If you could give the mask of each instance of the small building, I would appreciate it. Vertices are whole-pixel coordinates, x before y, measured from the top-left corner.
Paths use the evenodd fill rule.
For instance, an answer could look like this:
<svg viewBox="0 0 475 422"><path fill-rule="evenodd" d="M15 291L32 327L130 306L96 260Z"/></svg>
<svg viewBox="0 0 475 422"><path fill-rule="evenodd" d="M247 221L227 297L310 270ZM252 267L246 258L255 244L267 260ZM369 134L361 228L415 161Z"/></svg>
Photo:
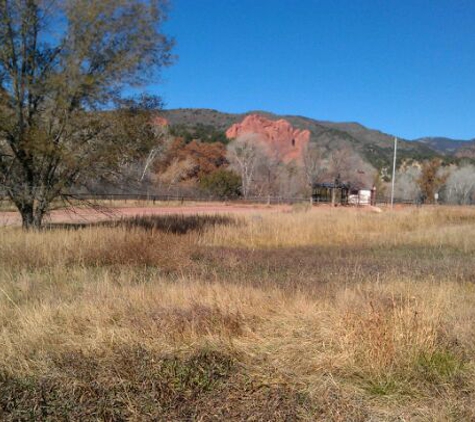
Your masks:
<svg viewBox="0 0 475 422"><path fill-rule="evenodd" d="M374 188L372 189L352 189L348 198L348 204L357 206L368 205L373 205L374 202L373 197Z"/></svg>
<svg viewBox="0 0 475 422"><path fill-rule="evenodd" d="M342 183L337 179L332 183L317 183L313 184L312 189L312 203L330 203L333 205L347 205L350 192L350 188L349 184Z"/></svg>
<svg viewBox="0 0 475 422"><path fill-rule="evenodd" d="M343 183L337 177L334 182L328 183L315 183L312 187L312 203L328 203L334 206L341 205L361 206L366 205L375 205L376 199L376 191L375 187L370 189L361 187L357 185L352 185L349 183Z"/></svg>

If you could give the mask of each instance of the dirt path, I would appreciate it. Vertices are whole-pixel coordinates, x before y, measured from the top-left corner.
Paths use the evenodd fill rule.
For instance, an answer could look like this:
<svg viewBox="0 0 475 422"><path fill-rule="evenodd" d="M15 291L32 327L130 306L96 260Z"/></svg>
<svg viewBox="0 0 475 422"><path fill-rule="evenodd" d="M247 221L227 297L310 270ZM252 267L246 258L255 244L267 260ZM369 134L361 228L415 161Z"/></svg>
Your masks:
<svg viewBox="0 0 475 422"><path fill-rule="evenodd" d="M271 206L255 205L233 205L215 204L208 204L188 206L187 205L170 207L166 206L162 207L126 207L105 209L100 211L84 208L77 208L69 210L56 210L51 213L45 222L58 223L86 223L145 215L160 215L179 214L183 215L204 214L243 214L257 212L281 212L290 211L291 207L287 205L275 205ZM20 215L16 212L0 212L0 227L5 226L17 226L21 224L21 220Z"/></svg>

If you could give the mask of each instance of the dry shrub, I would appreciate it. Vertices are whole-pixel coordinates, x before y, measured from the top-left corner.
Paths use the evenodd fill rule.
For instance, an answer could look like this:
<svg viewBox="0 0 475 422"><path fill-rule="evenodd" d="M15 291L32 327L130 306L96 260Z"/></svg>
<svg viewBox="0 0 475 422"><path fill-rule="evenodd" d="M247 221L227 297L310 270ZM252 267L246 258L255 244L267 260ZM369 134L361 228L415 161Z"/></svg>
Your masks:
<svg viewBox="0 0 475 422"><path fill-rule="evenodd" d="M386 294L378 290L360 291L352 289L343 293L343 297L339 298L342 314L344 349L351 352L354 365L376 375L395 369L409 367L416 357L422 354L432 354L436 348L438 343L437 330L440 324L441 310L436 303L430 304L417 297L411 297L393 292Z"/></svg>
<svg viewBox="0 0 475 422"><path fill-rule="evenodd" d="M240 312L226 311L216 306L212 306L196 303L192 303L190 307L186 308L170 308L155 309L143 315L137 316L133 316L130 323L138 327L143 328L145 324L152 324L156 330L163 332L168 339L177 342L185 338L212 335L220 336L226 338L236 337L245 334L247 321Z"/></svg>
<svg viewBox="0 0 475 422"><path fill-rule="evenodd" d="M339 324L341 330L338 334L339 348L346 356L346 363L339 368L351 377L355 377L356 382L372 395L383 396L429 397L435 392L446 391L447 397L459 395L461 391L472 391L472 387L468 385L468 359L461 341L447 332L447 316L456 313L452 309L454 297L458 292L458 287L436 284L422 283L413 287L406 286L402 283L393 283L383 287L379 285L364 285L356 289L347 289L337 301L341 318Z"/></svg>
<svg viewBox="0 0 475 422"><path fill-rule="evenodd" d="M81 265L97 267L110 266L150 266L157 267L167 272L183 268L190 264L190 255L195 241L193 236L189 236L185 239L174 235L163 234L154 232L146 233L137 230L131 231L122 229L118 231L121 235L106 236L96 243L90 246L84 251L82 256L71 257L68 264L75 263L74 258L79 259Z"/></svg>
<svg viewBox="0 0 475 422"><path fill-rule="evenodd" d="M148 216L144 215L130 218L126 218L116 221L99 223L99 225L109 227L124 227L128 229L138 228L146 230L159 231L175 234L186 234L190 232L202 232L209 227L224 226L232 226L236 224L236 220L228 216L222 215L178 215Z"/></svg>
<svg viewBox="0 0 475 422"><path fill-rule="evenodd" d="M209 227L234 224L233 220L225 216L193 216L172 215L168 216L146 216L88 225L68 226L25 235L20 229L6 228L0 231L0 262L5 269L19 270L26 269L53 268L80 265L89 267L118 266L155 266L167 271L182 269L190 264L190 256L196 247L199 233Z"/></svg>
<svg viewBox="0 0 475 422"><path fill-rule="evenodd" d="M196 241L196 236L192 234L184 236L160 233L153 231L144 233L141 229L129 230L122 228L113 229L93 227L65 233L61 231L49 231L38 233L31 233L27 236L15 229L7 229L10 233L8 241L0 245L1 259L3 268L18 271L22 269L35 270L79 266L93 267L114 266L155 266L168 271L189 265L189 258L193 245Z"/></svg>
<svg viewBox="0 0 475 422"><path fill-rule="evenodd" d="M72 353L60 354L55 357L55 372L38 377L20 377L3 372L0 376L0 386L2 393L0 400L0 417L6 421L55 420L191 420L196 412L197 403L217 389L230 377L234 370L234 359L221 352L210 350L199 350L188 356L171 356L161 355L140 347L124 347L113 350L111 354L103 357Z"/></svg>

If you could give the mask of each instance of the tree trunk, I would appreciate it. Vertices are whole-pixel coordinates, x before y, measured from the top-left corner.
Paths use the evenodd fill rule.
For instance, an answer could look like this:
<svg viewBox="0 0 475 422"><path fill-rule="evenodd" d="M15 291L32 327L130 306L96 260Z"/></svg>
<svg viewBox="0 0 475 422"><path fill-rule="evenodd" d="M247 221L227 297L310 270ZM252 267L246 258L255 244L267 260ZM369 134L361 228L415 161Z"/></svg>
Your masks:
<svg viewBox="0 0 475 422"><path fill-rule="evenodd" d="M22 220L22 225L23 229L28 230L33 228L34 226L34 214L33 205L31 204L27 204L22 206L19 210Z"/></svg>
<svg viewBox="0 0 475 422"><path fill-rule="evenodd" d="M19 210L21 215L22 221L22 225L23 229L28 230L37 230L41 229L44 215L44 212L38 208L36 210L33 204L26 204Z"/></svg>

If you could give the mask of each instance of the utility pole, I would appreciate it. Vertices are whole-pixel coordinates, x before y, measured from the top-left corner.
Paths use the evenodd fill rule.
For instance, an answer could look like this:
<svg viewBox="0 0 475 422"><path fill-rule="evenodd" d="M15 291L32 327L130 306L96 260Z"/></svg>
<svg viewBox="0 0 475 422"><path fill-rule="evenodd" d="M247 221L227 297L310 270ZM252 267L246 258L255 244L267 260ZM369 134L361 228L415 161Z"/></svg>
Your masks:
<svg viewBox="0 0 475 422"><path fill-rule="evenodd" d="M393 208L394 202L394 194L395 184L396 170L396 166L397 146L397 137L395 137L394 140L394 148L393 165L392 174L391 193L391 208Z"/></svg>

